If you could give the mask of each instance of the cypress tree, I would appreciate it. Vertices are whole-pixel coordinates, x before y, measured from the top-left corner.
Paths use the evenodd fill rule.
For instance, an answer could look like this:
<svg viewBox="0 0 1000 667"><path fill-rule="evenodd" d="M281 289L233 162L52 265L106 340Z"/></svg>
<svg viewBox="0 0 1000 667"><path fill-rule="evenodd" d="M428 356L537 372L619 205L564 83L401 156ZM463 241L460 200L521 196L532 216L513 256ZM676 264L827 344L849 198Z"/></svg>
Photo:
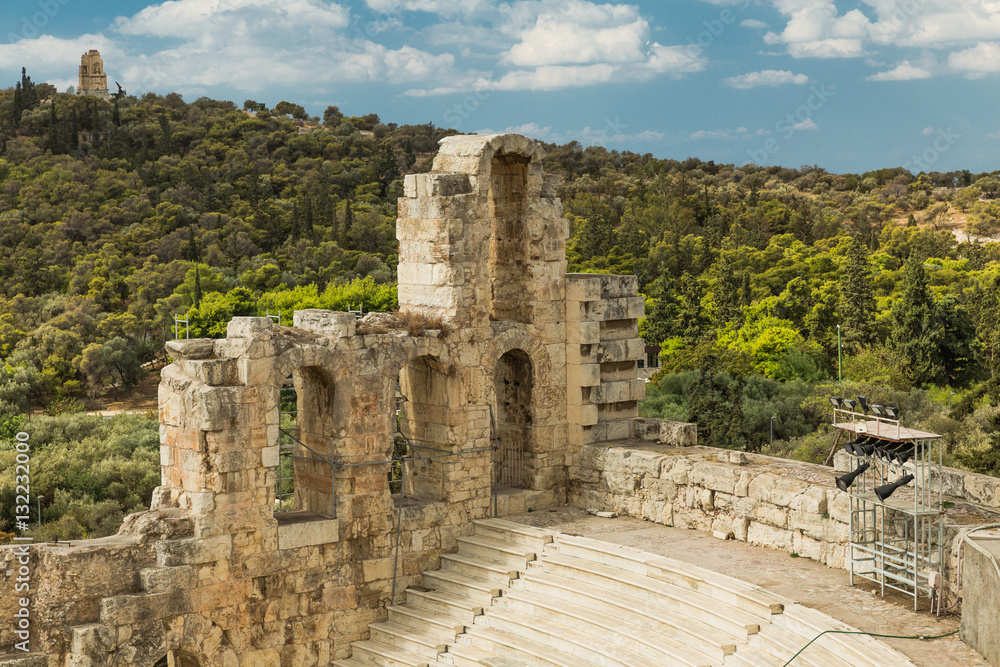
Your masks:
<svg viewBox="0 0 1000 667"><path fill-rule="evenodd" d="M855 351L861 346L872 344L875 338L874 322L875 312L875 305L872 275L867 247L852 237L848 249L845 262L840 271L840 309L843 343L848 349Z"/></svg>
<svg viewBox="0 0 1000 667"><path fill-rule="evenodd" d="M931 383L940 379L942 374L941 346L943 342L944 334L932 296L922 261L914 255L904 264L901 294L892 307L891 318L892 325L889 344L902 358L908 360L910 375L917 384Z"/></svg>

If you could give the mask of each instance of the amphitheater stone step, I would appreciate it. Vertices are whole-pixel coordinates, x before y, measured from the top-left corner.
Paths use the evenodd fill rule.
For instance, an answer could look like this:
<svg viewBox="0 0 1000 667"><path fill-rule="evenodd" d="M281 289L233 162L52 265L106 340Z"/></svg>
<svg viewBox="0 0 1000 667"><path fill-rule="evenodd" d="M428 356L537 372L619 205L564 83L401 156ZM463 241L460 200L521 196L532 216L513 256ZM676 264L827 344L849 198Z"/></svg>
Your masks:
<svg viewBox="0 0 1000 667"><path fill-rule="evenodd" d="M369 640L352 643L353 657L333 663L337 667L603 667L780 667L824 629L850 630L849 626L750 584L660 556L625 547L494 519L475 521L475 535L458 538L458 553L441 555L441 569L423 573L422 584L406 590L406 604L388 607L388 621L371 624ZM877 639L856 635L825 635L794 660L801 667L913 667L910 661Z"/></svg>

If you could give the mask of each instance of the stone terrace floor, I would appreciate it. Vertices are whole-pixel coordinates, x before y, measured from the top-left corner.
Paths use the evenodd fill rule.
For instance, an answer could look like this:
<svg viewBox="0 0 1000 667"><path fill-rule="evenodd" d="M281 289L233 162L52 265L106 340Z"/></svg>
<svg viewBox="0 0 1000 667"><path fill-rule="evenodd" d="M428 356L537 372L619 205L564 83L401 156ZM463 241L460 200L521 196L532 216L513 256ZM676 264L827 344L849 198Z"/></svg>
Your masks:
<svg viewBox="0 0 1000 667"><path fill-rule="evenodd" d="M627 517L599 518L574 507L563 506L554 510L542 510L503 518L509 520L640 549L710 569L757 585L827 614L861 630L890 635L940 635L959 629L959 616L942 612L940 620L928 611L914 612L912 599L896 594L880 597L875 586L865 582L852 587L849 583L849 573L803 558L792 558L786 553L734 541L721 541L703 532L668 527ZM927 641L892 639L883 640L921 667L990 666L982 656L954 635L947 638ZM921 604L925 610L929 605L926 599Z"/></svg>

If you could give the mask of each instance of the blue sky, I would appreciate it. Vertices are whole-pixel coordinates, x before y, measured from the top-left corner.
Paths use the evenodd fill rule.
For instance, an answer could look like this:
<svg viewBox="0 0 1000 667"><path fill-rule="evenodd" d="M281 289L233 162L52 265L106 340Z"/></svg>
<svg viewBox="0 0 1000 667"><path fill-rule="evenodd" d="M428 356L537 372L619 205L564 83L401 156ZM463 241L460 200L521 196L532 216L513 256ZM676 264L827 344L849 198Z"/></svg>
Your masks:
<svg viewBox="0 0 1000 667"><path fill-rule="evenodd" d="M189 101L204 96L241 102L249 97L273 105L283 99L299 103L318 116L331 103L350 115L378 113L385 122L434 124L466 131L517 131L546 141L586 143L679 159L691 156L718 162L821 166L837 173L903 165L914 171L968 169L974 172L1000 169L1000 2L996 0L670 0L627 2L576 0L238 0L5 0L0 8L0 86L14 84L23 65L35 81L48 81L63 89L75 84L80 55L91 47L101 49L108 74L133 94L179 92Z"/></svg>

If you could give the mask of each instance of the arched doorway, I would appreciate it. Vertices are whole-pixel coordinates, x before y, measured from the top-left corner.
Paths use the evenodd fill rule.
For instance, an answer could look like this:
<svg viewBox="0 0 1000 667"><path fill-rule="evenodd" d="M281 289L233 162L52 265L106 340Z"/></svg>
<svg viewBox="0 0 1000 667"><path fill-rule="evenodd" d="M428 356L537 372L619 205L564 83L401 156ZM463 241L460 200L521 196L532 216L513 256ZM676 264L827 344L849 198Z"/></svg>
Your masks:
<svg viewBox="0 0 1000 667"><path fill-rule="evenodd" d="M152 667L201 667L197 659L182 651L170 651L164 656L154 663Z"/></svg>
<svg viewBox="0 0 1000 667"><path fill-rule="evenodd" d="M533 396L532 363L526 352L516 349L507 352L499 360L494 372L494 385L496 400L496 430L499 446L494 474L499 487L516 488L530 488L529 459L532 450L533 418Z"/></svg>

